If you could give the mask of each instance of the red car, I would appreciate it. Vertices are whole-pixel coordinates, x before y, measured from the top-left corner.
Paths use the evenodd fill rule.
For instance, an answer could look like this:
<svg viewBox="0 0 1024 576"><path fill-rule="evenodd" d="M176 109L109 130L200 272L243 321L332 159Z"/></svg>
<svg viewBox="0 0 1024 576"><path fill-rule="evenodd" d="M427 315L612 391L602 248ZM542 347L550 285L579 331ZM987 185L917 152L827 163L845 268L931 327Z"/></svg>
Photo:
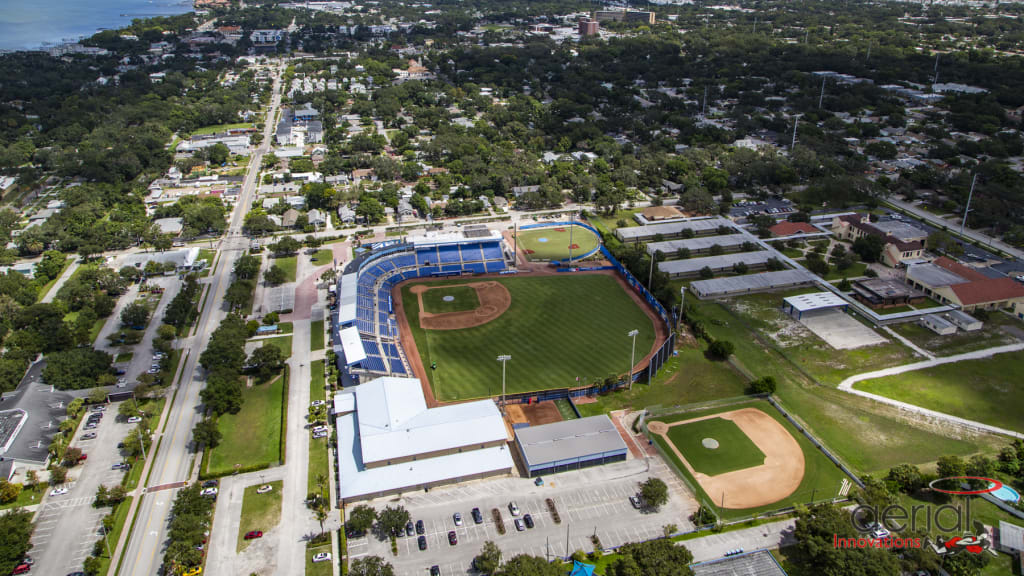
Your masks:
<svg viewBox="0 0 1024 576"><path fill-rule="evenodd" d="M263 531L250 531L245 534L244 539L246 540L257 539L263 536Z"/></svg>
<svg viewBox="0 0 1024 576"><path fill-rule="evenodd" d="M448 534L448 539L449 543L453 546L457 544L458 543L457 536L455 531L449 531Z"/></svg>
<svg viewBox="0 0 1024 576"><path fill-rule="evenodd" d="M21 574L25 574L29 572L32 567L28 564L23 563L19 565L13 570L12 574L16 575Z"/></svg>

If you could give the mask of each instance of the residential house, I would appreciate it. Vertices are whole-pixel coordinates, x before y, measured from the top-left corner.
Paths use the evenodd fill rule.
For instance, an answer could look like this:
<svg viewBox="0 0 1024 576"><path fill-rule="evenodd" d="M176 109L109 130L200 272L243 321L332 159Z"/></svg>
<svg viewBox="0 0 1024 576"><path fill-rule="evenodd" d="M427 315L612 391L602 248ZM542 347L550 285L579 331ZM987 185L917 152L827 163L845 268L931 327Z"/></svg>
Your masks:
<svg viewBox="0 0 1024 576"><path fill-rule="evenodd" d="M316 209L312 209L307 213L309 223L317 227L326 226L326 219L324 214L320 210Z"/></svg>
<svg viewBox="0 0 1024 576"><path fill-rule="evenodd" d="M339 222L344 225L351 224L355 223L356 214L354 210L349 207L345 205L340 205L337 210L338 218Z"/></svg>
<svg viewBox="0 0 1024 576"><path fill-rule="evenodd" d="M298 218L300 214L297 209L291 208L283 213L281 217L281 225L289 228L294 227Z"/></svg>

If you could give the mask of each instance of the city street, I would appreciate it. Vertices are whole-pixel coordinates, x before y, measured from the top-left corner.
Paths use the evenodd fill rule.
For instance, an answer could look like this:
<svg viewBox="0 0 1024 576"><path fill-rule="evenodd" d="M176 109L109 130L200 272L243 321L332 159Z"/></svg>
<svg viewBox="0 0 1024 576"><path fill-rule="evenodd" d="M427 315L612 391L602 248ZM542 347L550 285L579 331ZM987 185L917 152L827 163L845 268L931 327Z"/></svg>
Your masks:
<svg viewBox="0 0 1024 576"><path fill-rule="evenodd" d="M591 535L596 534L604 548L663 536L665 525L675 524L680 531L692 528L688 518L697 508L696 501L659 458L650 458L650 471L645 460L635 459L546 477L544 485L536 486L531 478L505 478L479 481L407 494L398 499L390 498L370 502L377 509L398 504L409 510L413 521L423 520L428 550L419 551L416 536L398 538L398 557L392 556L389 543L372 535L348 541L348 551L352 559L368 555L380 556L393 565L397 575L423 575L434 565L438 565L443 575L465 574L486 540L495 541L505 558L520 554L563 557L579 549L590 553L594 548ZM650 477L659 477L669 485L670 501L655 514L632 508L628 498L639 490L639 483ZM531 514L535 528L518 532L508 506L510 501L516 502L522 514ZM549 497L555 502L561 521L556 525L544 502ZM492 508L500 511L506 533L500 536L492 515ZM470 512L475 507L480 508L484 522L475 525ZM454 529L459 544L450 546L446 534ZM457 528L452 517L455 512L462 513L463 525Z"/></svg>

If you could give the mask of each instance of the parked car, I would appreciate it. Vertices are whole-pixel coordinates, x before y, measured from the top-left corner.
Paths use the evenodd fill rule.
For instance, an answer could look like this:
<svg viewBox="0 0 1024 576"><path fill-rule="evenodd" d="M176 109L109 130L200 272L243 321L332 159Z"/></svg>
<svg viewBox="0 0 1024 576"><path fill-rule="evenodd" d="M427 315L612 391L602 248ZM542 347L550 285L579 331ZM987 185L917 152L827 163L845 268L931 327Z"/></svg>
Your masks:
<svg viewBox="0 0 1024 576"><path fill-rule="evenodd" d="M312 436L314 439L325 438L329 436L329 435L328 431L324 430L320 431L318 431L314 432Z"/></svg>
<svg viewBox="0 0 1024 576"><path fill-rule="evenodd" d="M316 407L327 404L324 400L316 400L311 402L311 407Z"/></svg>
<svg viewBox="0 0 1024 576"><path fill-rule="evenodd" d="M457 526L462 526L463 524L463 520L461 514L461 513L456 512L453 516L454 524Z"/></svg>
<svg viewBox="0 0 1024 576"><path fill-rule="evenodd" d="M83 453L78 457L77 462L83 462L87 460L88 458L88 454Z"/></svg>
<svg viewBox="0 0 1024 576"><path fill-rule="evenodd" d="M216 487L218 486L218 482L215 478L210 480L204 481L202 485L203 488Z"/></svg>
<svg viewBox="0 0 1024 576"><path fill-rule="evenodd" d="M544 485L544 481L542 477L537 477L534 482L535 485L538 486L542 486Z"/></svg>
<svg viewBox="0 0 1024 576"><path fill-rule="evenodd" d="M425 536L422 535L418 537L418 548L422 551L427 549L427 542Z"/></svg>
<svg viewBox="0 0 1024 576"><path fill-rule="evenodd" d="M449 531L448 534L448 540L450 545L452 546L457 545L458 541L456 532L454 531Z"/></svg>
<svg viewBox="0 0 1024 576"><path fill-rule="evenodd" d="M63 495L68 493L68 489L63 487L59 487L51 490L49 494L51 495L49 496L56 496Z"/></svg>
<svg viewBox="0 0 1024 576"><path fill-rule="evenodd" d="M322 552L313 556L312 561L315 563L330 561L332 557L331 553L326 552Z"/></svg>
<svg viewBox="0 0 1024 576"><path fill-rule="evenodd" d="M218 489L215 487L209 487L211 488L206 488L201 491L201 495L204 496L216 496L218 493Z"/></svg>
<svg viewBox="0 0 1024 576"><path fill-rule="evenodd" d="M425 531L425 529L424 524L422 520L418 520L415 524L415 530L418 535L423 535Z"/></svg>
<svg viewBox="0 0 1024 576"><path fill-rule="evenodd" d="M85 430L91 430L95 429L98 425L96 422L88 422L84 427Z"/></svg>
<svg viewBox="0 0 1024 576"><path fill-rule="evenodd" d="M885 527L880 524L876 522L871 528L871 537L875 539L884 539L890 537L890 532Z"/></svg>
<svg viewBox="0 0 1024 576"><path fill-rule="evenodd" d="M405 532L406 536L410 536L414 535L414 526L413 522L409 521L406 525L405 528Z"/></svg>
<svg viewBox="0 0 1024 576"><path fill-rule="evenodd" d="M440 569L438 565L431 566L429 575L434 576L440 576Z"/></svg>
<svg viewBox="0 0 1024 576"><path fill-rule="evenodd" d="M514 523L517 530L518 531L523 531L526 529L524 524L521 518L515 518Z"/></svg>
<svg viewBox="0 0 1024 576"><path fill-rule="evenodd" d="M256 492L258 494L262 494L267 493L272 491L273 489L272 485L268 484L259 487Z"/></svg>
<svg viewBox="0 0 1024 576"><path fill-rule="evenodd" d="M133 416L128 418L127 422L130 423L140 423L142 420L142 418L138 416Z"/></svg>
<svg viewBox="0 0 1024 576"><path fill-rule="evenodd" d="M130 469L130 465L124 462L120 462L112 465L111 468L113 470L126 470Z"/></svg>
<svg viewBox="0 0 1024 576"><path fill-rule="evenodd" d="M90 432L83 434L80 438L80 440L86 440L95 439L97 435L95 432Z"/></svg>
<svg viewBox="0 0 1024 576"><path fill-rule="evenodd" d="M520 510L515 502L513 501L508 504L508 508L510 512L513 516L517 516L520 514Z"/></svg>
<svg viewBox="0 0 1024 576"><path fill-rule="evenodd" d="M473 508L471 513L475 524L479 524L483 523L483 517L480 508Z"/></svg>
<svg viewBox="0 0 1024 576"><path fill-rule="evenodd" d="M250 531L245 534L244 539L247 540L258 539L263 536L263 531Z"/></svg>
<svg viewBox="0 0 1024 576"><path fill-rule="evenodd" d="M11 573L15 575L28 573L32 567L25 563L17 565Z"/></svg>
<svg viewBox="0 0 1024 576"><path fill-rule="evenodd" d="M531 529L534 528L534 522L530 514L526 514L523 516L523 520L527 528Z"/></svg>
<svg viewBox="0 0 1024 576"><path fill-rule="evenodd" d="M634 495L629 496L629 500L632 506L636 509L642 509L642 501L639 493Z"/></svg>

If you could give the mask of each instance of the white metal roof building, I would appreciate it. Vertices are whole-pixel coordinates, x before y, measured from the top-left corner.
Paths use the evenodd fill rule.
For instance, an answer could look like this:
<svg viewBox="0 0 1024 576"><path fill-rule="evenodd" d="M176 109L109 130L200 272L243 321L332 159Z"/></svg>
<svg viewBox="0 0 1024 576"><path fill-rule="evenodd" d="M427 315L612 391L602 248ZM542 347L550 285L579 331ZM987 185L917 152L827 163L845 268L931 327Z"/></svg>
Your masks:
<svg viewBox="0 0 1024 576"><path fill-rule="evenodd" d="M820 292L791 296L784 298L783 310L792 315L796 312L797 318L801 318L805 312L836 308L843 308L844 310L850 305L847 301L832 292Z"/></svg>
<svg viewBox="0 0 1024 576"><path fill-rule="evenodd" d="M733 253L681 260L663 261L658 263L658 270L665 273L674 278L698 275L703 268L708 267L712 272L731 271L736 264L742 263L749 268L753 268L766 265L767 261L778 256L774 250L764 250L752 252Z"/></svg>
<svg viewBox="0 0 1024 576"><path fill-rule="evenodd" d="M814 278L810 273L803 270L785 270L738 276L692 281L689 289L701 299L745 294L790 287L814 283Z"/></svg>
<svg viewBox="0 0 1024 576"><path fill-rule="evenodd" d="M509 473L514 468L504 422L493 400L485 400L427 409L420 381L413 378L383 377L355 387L355 411L337 416L340 497L343 502L370 498L447 483Z"/></svg>
<svg viewBox="0 0 1024 576"><path fill-rule="evenodd" d="M628 448L607 414L590 417L516 429L516 443L530 476L567 471L626 459Z"/></svg>
<svg viewBox="0 0 1024 576"><path fill-rule="evenodd" d="M735 225L726 218L715 217L710 218L676 221L637 227L618 228L615 232L618 237L625 242L647 242L660 235L665 238L672 238L681 236L684 230L691 230L697 235L716 233L721 225L734 230Z"/></svg>
<svg viewBox="0 0 1024 576"><path fill-rule="evenodd" d="M659 250L670 257L684 248L694 253L701 253L709 251L715 244L726 250L735 249L750 241L746 235L740 234L725 235L707 236L648 243L646 247L647 254L653 254Z"/></svg>

